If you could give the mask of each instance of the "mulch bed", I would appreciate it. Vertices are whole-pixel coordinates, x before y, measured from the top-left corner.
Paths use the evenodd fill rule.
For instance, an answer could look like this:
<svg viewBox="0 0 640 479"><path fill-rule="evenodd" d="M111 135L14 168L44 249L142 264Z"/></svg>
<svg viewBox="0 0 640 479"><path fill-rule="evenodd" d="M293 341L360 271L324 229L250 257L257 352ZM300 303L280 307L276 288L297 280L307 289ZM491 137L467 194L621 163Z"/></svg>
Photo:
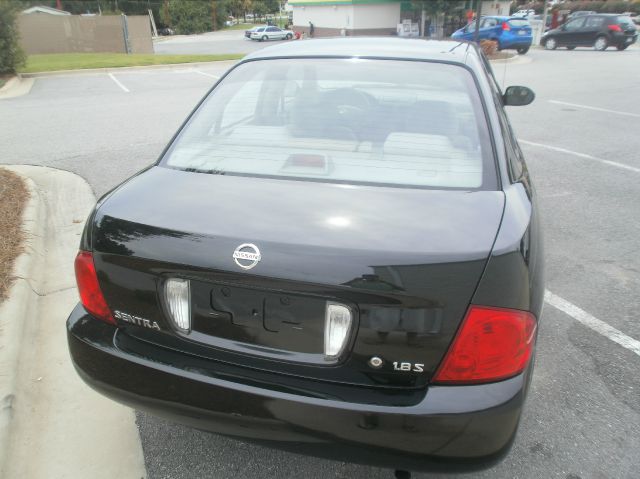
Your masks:
<svg viewBox="0 0 640 479"><path fill-rule="evenodd" d="M0 88L1 88L14 76L12 75L8 75L0 74Z"/></svg>
<svg viewBox="0 0 640 479"><path fill-rule="evenodd" d="M28 190L23 180L13 172L0 168L0 303L8 297L9 289L14 279L12 274L14 262L24 249L25 235L22 226L22 215L29 196Z"/></svg>
<svg viewBox="0 0 640 479"><path fill-rule="evenodd" d="M487 57L491 60L495 60L508 59L513 57L517 55L516 54L511 52L499 51Z"/></svg>

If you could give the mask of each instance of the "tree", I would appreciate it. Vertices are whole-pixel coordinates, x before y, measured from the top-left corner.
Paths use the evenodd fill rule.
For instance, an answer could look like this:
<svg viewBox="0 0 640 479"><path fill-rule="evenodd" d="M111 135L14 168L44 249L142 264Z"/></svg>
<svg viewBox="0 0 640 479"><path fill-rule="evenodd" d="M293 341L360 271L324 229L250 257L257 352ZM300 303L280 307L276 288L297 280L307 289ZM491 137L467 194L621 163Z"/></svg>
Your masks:
<svg viewBox="0 0 640 479"><path fill-rule="evenodd" d="M19 35L16 18L17 11L20 5L12 1L0 0L0 74L15 73L18 68L24 64L25 57L18 40Z"/></svg>
<svg viewBox="0 0 640 479"><path fill-rule="evenodd" d="M252 11L252 0L227 0L227 8L228 12L236 18L245 17L246 13Z"/></svg>
<svg viewBox="0 0 640 479"><path fill-rule="evenodd" d="M424 10L427 14L434 15L440 13L448 14L455 10L459 10L462 8L460 2L449 0L411 0L411 9L417 12Z"/></svg>
<svg viewBox="0 0 640 479"><path fill-rule="evenodd" d="M228 6L231 2L228 0L165 0L161 12L161 18L164 24L168 25L179 34L189 34L200 33L214 30L222 27L227 19L228 13Z"/></svg>

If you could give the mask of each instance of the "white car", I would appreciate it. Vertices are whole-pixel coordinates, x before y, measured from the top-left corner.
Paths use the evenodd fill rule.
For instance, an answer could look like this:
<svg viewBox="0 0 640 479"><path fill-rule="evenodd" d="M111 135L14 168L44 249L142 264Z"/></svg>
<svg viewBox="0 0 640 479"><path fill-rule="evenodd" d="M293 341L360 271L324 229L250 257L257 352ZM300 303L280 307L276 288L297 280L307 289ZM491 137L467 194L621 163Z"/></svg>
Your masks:
<svg viewBox="0 0 640 479"><path fill-rule="evenodd" d="M272 40L289 40L293 38L295 32L288 30L284 30L274 26L267 26L258 28L251 32L250 37L253 40L263 41Z"/></svg>
<svg viewBox="0 0 640 479"><path fill-rule="evenodd" d="M514 17L527 17L531 16L535 14L535 10L531 9L521 9L516 12L511 16Z"/></svg>

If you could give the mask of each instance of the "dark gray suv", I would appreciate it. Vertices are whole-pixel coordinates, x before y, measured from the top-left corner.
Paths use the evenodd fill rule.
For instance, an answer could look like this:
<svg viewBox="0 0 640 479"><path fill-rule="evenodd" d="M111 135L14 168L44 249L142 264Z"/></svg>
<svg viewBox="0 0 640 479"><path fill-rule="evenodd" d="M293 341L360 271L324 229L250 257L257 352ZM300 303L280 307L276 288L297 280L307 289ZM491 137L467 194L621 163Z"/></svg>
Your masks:
<svg viewBox="0 0 640 479"><path fill-rule="evenodd" d="M547 49L553 50L560 46L564 46L571 50L579 46L591 46L600 51L604 51L610 46L614 46L619 50L624 50L636 41L638 35L636 27L629 16L617 14L589 14L572 19L560 27L549 31L543 36L542 43Z"/></svg>

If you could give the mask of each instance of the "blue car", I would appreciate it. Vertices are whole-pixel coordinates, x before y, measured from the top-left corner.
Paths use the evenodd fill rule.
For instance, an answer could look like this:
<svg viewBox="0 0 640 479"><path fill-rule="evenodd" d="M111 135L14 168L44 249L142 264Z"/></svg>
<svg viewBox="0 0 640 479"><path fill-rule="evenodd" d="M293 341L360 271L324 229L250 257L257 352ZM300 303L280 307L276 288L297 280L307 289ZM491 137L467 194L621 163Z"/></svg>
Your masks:
<svg viewBox="0 0 640 479"><path fill-rule="evenodd" d="M479 33L479 40L492 40L498 42L498 50L511 49L516 49L519 54L526 54L532 43L532 32L530 24L525 18L519 17L493 16L486 16L481 18ZM474 39L476 25L475 21L452 34L452 39L473 41Z"/></svg>

